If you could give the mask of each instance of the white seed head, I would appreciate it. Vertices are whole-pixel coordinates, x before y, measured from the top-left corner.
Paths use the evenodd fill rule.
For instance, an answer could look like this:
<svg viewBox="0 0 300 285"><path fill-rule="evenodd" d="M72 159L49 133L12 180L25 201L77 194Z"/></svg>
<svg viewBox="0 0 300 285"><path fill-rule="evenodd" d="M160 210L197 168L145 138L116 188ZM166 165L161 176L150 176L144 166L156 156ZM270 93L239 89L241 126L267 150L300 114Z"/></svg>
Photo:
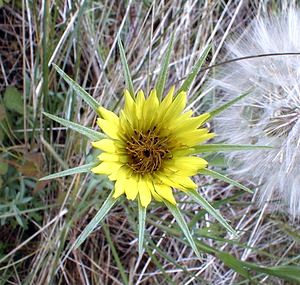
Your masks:
<svg viewBox="0 0 300 285"><path fill-rule="evenodd" d="M273 146L273 149L232 153L228 155L231 169L241 177L250 179L258 184L259 194L261 204L268 202L280 209L289 212L293 218L300 216L300 56L296 55L263 57L238 61L227 65L219 71L216 79L211 82L220 92L222 96L222 102L232 99L253 87L251 94L224 112L215 120L216 132L221 140L225 140L229 143L240 144L252 144ZM300 11L291 8L288 12L279 16L267 17L254 20L246 31L228 44L228 58L237 58L262 54L300 52Z"/></svg>

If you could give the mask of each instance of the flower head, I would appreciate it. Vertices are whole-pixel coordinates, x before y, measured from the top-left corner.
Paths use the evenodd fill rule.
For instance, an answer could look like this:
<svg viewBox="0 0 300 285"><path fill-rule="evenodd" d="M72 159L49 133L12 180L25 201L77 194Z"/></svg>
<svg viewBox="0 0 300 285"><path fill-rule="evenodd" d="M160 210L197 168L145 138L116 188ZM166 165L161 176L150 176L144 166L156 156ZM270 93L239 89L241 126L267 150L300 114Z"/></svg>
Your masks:
<svg viewBox="0 0 300 285"><path fill-rule="evenodd" d="M100 164L92 169L94 173L107 175L110 180L115 181L115 187L113 197L116 198L125 193L128 199L133 200L138 196L143 207L147 207L153 198L158 201L165 200L176 205L172 190L174 188L184 191L188 189L195 189L197 186L190 177L196 174L198 170L206 167L207 163L204 159L190 155L193 147L213 137L214 133L209 133L206 128L198 128L211 116L207 113L192 118L193 111L183 112L186 105L186 92L181 92L175 98L173 86L164 99L160 102L156 94L155 89L151 91L149 97L145 98L143 91L139 91L134 100L127 90L124 94L125 104L118 116L112 112L102 107L98 108L102 118L98 118L97 123L108 138L93 142L93 146L103 151L99 156Z"/></svg>
<svg viewBox="0 0 300 285"><path fill-rule="evenodd" d="M254 179L259 185L260 202L264 203L268 201L282 202L273 204L288 210L294 216L300 215L300 105L300 56L277 56L238 61L225 67L220 73L219 78L213 82L224 94L225 100L230 100L242 92L254 87L253 92L245 99L224 112L216 121L216 131L222 139L235 144L249 143L273 146L272 150L267 151L243 152L228 155L231 161L240 163L234 166L235 172L243 177ZM230 58L238 58L253 55L275 53L300 52L300 35L298 29L300 22L300 12L291 8L286 15L262 18L253 21L248 30L242 34L228 46Z"/></svg>

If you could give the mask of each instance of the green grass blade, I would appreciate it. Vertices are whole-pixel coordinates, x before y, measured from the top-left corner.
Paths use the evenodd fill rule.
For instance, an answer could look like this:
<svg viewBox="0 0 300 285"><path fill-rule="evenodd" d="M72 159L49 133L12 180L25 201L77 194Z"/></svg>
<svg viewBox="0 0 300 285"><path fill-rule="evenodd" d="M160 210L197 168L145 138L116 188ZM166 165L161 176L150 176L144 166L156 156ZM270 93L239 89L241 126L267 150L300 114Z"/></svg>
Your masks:
<svg viewBox="0 0 300 285"><path fill-rule="evenodd" d="M162 64L157 80L156 87L157 97L161 100L163 94L168 73L168 69L170 61L171 53L173 49L174 41L174 32L172 35L165 54L163 59Z"/></svg>
<svg viewBox="0 0 300 285"><path fill-rule="evenodd" d="M114 205L116 202L118 200L112 197L114 192L115 191L111 191L110 195L108 197L105 201L100 209L93 218L90 222L81 233L71 247L71 249L77 249L86 239L101 222L105 217L109 211Z"/></svg>
<svg viewBox="0 0 300 285"><path fill-rule="evenodd" d="M296 283L291 283L294 284L300 284L300 271L299 266L290 266L286 265L273 267L268 267L270 268L258 266L252 263L248 262L244 262L243 264L251 269L255 270L255 271L269 275L278 277L284 280L295 282L298 282Z"/></svg>
<svg viewBox="0 0 300 285"><path fill-rule="evenodd" d="M95 167L98 163L92 162L94 163L91 163L83 165L69 169L43 177L39 179L39 181L48 180L54 179L70 175L81 173L85 173L90 171L91 169L91 168Z"/></svg>
<svg viewBox="0 0 300 285"><path fill-rule="evenodd" d="M219 211L214 208L207 200L200 195L197 191L189 189L186 192L194 201L198 203L211 215L229 232L235 235L237 235L236 234L235 230L231 227L219 212Z"/></svg>
<svg viewBox="0 0 300 285"><path fill-rule="evenodd" d="M215 109L210 112L210 116L207 120L207 121L211 119L220 113L227 109L234 104L247 96L251 93L252 89L248 91L235 98L231 100L219 107Z"/></svg>
<svg viewBox="0 0 300 285"><path fill-rule="evenodd" d="M161 262L157 257L156 248L159 248L157 247L156 246L154 251L147 247L145 249L147 253L151 259L151 261L156 267L156 271L158 271L160 272L164 279L160 279L160 284L176 285L179 283L175 283L170 277L171 275L167 272L166 271L163 264ZM142 283L137 283L140 284ZM177 263L178 265L178 262Z"/></svg>
<svg viewBox="0 0 300 285"><path fill-rule="evenodd" d="M128 285L129 283L129 279L122 264L121 260L118 254L117 250L111 237L110 231L108 226L104 224L103 223L103 227L102 227L107 241L109 245L109 247L115 260L116 264L117 267L124 285Z"/></svg>
<svg viewBox="0 0 300 285"><path fill-rule="evenodd" d="M232 144L208 144L204 145L200 145L193 147L194 151L191 153L194 154L210 152L221 152L228 151L255 150L263 150L272 149L272 147L268 146L252 145L242 144L238 145Z"/></svg>
<svg viewBox="0 0 300 285"><path fill-rule="evenodd" d="M220 180L226 182L243 190L250 193L252 193L254 192L245 186L230 178L212 170L208 169L202 169L197 172L200 174L207 175Z"/></svg>
<svg viewBox="0 0 300 285"><path fill-rule="evenodd" d="M200 256L200 254L187 225L178 207L177 206L172 204L165 200L164 201L164 202L176 220L182 231L187 239L187 240L193 249L195 253L199 258Z"/></svg>
<svg viewBox="0 0 300 285"><path fill-rule="evenodd" d="M230 268L231 268L242 276L248 279L250 278L250 275L248 270L246 269L241 261L237 259L233 256L225 252L219 252L216 254L218 258L224 262L224 264Z"/></svg>
<svg viewBox="0 0 300 285"><path fill-rule="evenodd" d="M100 140L106 137L105 135L100 132L98 132L89 128L85 127L81 125L64 119L48 113L44 112L43 113L44 115L57 122L63 125L64 126L69 128L85 136L86 136L92 140L96 140L94 141Z"/></svg>
<svg viewBox="0 0 300 285"><path fill-rule="evenodd" d="M62 70L56 65L54 64L52 64L53 66L56 70L76 93L98 114L99 114L98 109L100 106L100 104L88 93L77 83L72 79Z"/></svg>
<svg viewBox="0 0 300 285"><path fill-rule="evenodd" d="M187 76L183 83L177 92L177 94L178 94L183 91L186 92L188 91L193 81L199 72L207 56L211 49L211 48L210 44L202 53L200 57L197 61L196 63L189 74Z"/></svg>
<svg viewBox="0 0 300 285"><path fill-rule="evenodd" d="M125 82L128 90L132 97L133 99L135 95L133 94L135 93L134 90L132 79L129 68L125 53L122 43L119 37L118 40L118 45L121 59L122 67L123 65L123 70L125 78Z"/></svg>

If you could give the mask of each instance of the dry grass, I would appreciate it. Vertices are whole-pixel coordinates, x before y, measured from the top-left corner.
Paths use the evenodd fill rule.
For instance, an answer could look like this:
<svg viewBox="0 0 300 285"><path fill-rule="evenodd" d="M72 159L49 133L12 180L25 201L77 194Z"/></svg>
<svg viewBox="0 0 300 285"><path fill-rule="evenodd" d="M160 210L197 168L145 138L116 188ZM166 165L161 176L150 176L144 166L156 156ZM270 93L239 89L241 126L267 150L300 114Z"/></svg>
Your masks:
<svg viewBox="0 0 300 285"><path fill-rule="evenodd" d="M122 37L136 90L142 88L148 90L152 87L160 66L160 61L168 43L171 34L175 33L175 47L172 59L168 86L178 83L190 70L203 48L211 44L213 49L206 66L222 61L225 53L224 42L235 30L246 26L252 18L267 10L275 10L285 6L292 1L228 1L216 0L194 1L49 1L11 1L0 9L0 91L3 95L7 86L14 85L21 92L24 105L23 118L18 124L12 119L9 124L6 138L0 141L1 150L0 159L9 163L9 172L2 176L2 191L10 191L11 187L24 187L24 195L34 198L20 207L22 219L26 220L26 226L20 226L13 211L0 212L1 227L0 232L0 284L211 284L289 284L277 278L253 272L251 282L228 267L213 254L203 254L202 260L198 260L183 239L170 213L158 204L149 207L145 254L139 258L137 248L137 236L136 205L124 202L112 210L102 225L85 242L80 248L66 255L69 247L97 211L110 188L107 180L89 175L77 175L45 183L36 180L43 175L81 164L95 156L89 143L74 133L47 120L41 114L42 110L90 126L95 125L95 117L89 108L76 97L51 66L53 62L62 68L100 102L111 109L119 109L124 83L121 64L116 43L118 34ZM240 259L267 266L282 264L299 264L299 236L296 225L288 225L285 215L270 215L267 208L257 209L253 202L253 197L240 192L232 187L208 178L199 177L202 193L209 201L214 201L224 215L240 232L237 240L230 239L219 225L194 204L188 203L183 195L181 207L200 241L231 254ZM189 95L190 106L198 112L206 111L214 103L214 93L202 89L208 77L208 71L198 76ZM14 203L12 198L0 196L0 206ZM210 70L211 77L216 70Z"/></svg>

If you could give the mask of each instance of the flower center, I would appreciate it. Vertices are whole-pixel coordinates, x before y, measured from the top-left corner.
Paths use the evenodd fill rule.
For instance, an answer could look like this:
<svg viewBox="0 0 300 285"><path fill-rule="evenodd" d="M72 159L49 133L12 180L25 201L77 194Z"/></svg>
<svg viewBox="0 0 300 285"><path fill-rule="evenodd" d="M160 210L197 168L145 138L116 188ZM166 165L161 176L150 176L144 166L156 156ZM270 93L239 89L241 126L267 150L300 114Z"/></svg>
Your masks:
<svg viewBox="0 0 300 285"><path fill-rule="evenodd" d="M151 173L156 171L160 169L164 159L170 158L170 152L167 145L168 141L167 137L162 138L157 135L156 130L156 126L147 132L143 132L135 130L131 138L127 141L127 145L126 149L129 156L129 160L128 164L134 171L143 175L147 173Z"/></svg>

